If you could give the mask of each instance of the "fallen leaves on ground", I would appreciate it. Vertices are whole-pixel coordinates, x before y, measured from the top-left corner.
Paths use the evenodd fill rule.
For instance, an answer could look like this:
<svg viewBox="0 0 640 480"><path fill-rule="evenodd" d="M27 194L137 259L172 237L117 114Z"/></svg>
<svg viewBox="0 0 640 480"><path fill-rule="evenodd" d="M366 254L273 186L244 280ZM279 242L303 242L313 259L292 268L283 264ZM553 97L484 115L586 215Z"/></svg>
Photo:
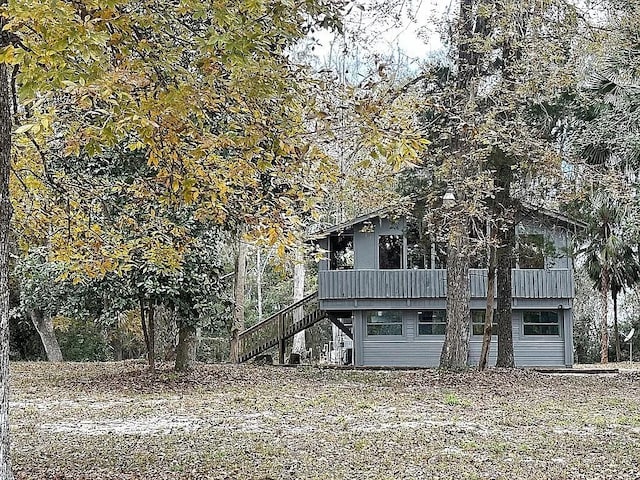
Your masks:
<svg viewBox="0 0 640 480"><path fill-rule="evenodd" d="M640 438L640 377L632 372L615 375L559 376L520 370L450 373L433 370L403 371L364 371L224 365L200 365L190 373L178 374L167 367L152 375L141 362L82 364L17 363L12 365L11 427L13 464L17 479L83 480L196 479L485 479L574 479L639 478Z"/></svg>

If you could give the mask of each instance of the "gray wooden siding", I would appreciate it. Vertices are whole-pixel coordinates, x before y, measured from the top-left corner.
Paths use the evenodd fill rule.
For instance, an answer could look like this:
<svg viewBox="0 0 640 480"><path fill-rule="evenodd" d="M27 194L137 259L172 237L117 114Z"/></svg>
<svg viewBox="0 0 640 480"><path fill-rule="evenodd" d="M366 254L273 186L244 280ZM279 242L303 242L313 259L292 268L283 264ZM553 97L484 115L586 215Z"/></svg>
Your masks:
<svg viewBox="0 0 640 480"><path fill-rule="evenodd" d="M356 337L354 343L356 349L355 356L358 365L373 366L415 366L438 367L444 336L418 336L416 330L417 311L403 311L403 335L395 338L367 336L363 316L360 312L355 312L354 324ZM520 367L533 366L569 366L573 363L571 338L566 335L571 329L571 310L565 310L563 317L563 326L561 326L561 336L549 337L527 337L522 334L522 311L514 311L512 327L516 365ZM469 354L469 365L477 365L481 349L482 337L470 335ZM497 340L494 335L490 351L489 364L495 365L497 346Z"/></svg>
<svg viewBox="0 0 640 480"><path fill-rule="evenodd" d="M376 269L378 264L378 238L382 235L404 235L406 221L402 218L391 220L387 218L374 218L367 222L353 225L355 265L355 269ZM526 219L517 226L517 235L533 233L543 234L555 247L555 254L545 259L545 268L569 269L573 267L571 258L567 256L570 242L569 233L565 227L546 224L541 224L530 219ZM316 240L316 242L322 249L328 249L328 238ZM320 261L319 270L328 270L327 261ZM406 246L405 244L404 260L406 261Z"/></svg>
<svg viewBox="0 0 640 480"><path fill-rule="evenodd" d="M341 271L319 271L318 276L319 296L321 300L363 299L399 299L446 298L446 270L343 270ZM572 272L568 270L513 270L512 285L513 298L534 299L568 299L574 297L574 286ZM486 297L486 270L470 270L471 296L475 298Z"/></svg>
<svg viewBox="0 0 640 480"><path fill-rule="evenodd" d="M405 227L404 219L399 219L394 222L387 218L378 218L372 220L372 225L366 227L362 224L354 226L354 243L355 269L378 269L378 240L380 235L402 235Z"/></svg>
<svg viewBox="0 0 640 480"><path fill-rule="evenodd" d="M327 271L319 272L318 283L320 291L320 299L330 299L385 298L437 298L446 296L446 270L344 270L342 271Z"/></svg>

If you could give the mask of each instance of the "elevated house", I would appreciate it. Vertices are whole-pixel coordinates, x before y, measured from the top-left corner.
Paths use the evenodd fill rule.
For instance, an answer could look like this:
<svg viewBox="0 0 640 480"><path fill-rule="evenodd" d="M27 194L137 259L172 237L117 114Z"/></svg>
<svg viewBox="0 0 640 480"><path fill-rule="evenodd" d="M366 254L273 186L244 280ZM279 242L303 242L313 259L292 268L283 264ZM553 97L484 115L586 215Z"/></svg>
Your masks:
<svg viewBox="0 0 640 480"><path fill-rule="evenodd" d="M419 232L406 218L395 218L383 209L326 230L314 236L313 240L326 254L319 264L318 291L241 334L243 360L274 346L279 346L280 361L284 361L284 341L297 332L323 318L329 318L335 325L336 348L342 361L360 366L437 366L444 339L446 320L446 245ZM517 366L570 366L574 363L572 339L574 283L572 259L568 256L570 235L577 225L564 215L536 208L516 227L517 243L512 279L512 324L515 362ZM486 298L487 271L481 254L472 264L470 272L471 308L469 365L477 364L480 355ZM489 363L494 365L497 339L494 335Z"/></svg>

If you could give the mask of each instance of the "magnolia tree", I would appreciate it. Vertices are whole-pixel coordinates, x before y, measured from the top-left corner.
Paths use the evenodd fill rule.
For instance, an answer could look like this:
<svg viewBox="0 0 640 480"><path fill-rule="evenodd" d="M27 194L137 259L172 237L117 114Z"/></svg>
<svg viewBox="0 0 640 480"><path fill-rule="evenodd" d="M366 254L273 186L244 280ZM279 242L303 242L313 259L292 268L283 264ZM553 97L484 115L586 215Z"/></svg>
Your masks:
<svg viewBox="0 0 640 480"><path fill-rule="evenodd" d="M122 231L136 226L135 221L118 214L118 223L92 223L96 209L108 218L109 206L100 205L101 191L78 181L70 171L53 172L49 166L86 162L117 144L140 153L155 175L141 179L134 175L119 186L134 203L148 209L149 218L153 217L151 204L193 204L196 218L223 225L232 220L273 241L291 240L284 232L295 219L295 208L308 209L314 204L306 197L312 186L299 188L288 181L293 174L322 162L317 149L309 145L304 120L306 112L304 72L287 59L287 49L317 23L330 27L339 24L340 2L317 0L294 5L285 0L266 2L221 0L207 3L189 1L172 4L120 1L103 4L87 2L50 3L12 2L2 10L3 33L0 54L0 284L0 335L3 339L0 360L1 394L0 411L0 478L11 478L9 455L8 400L8 238L12 212L9 194L10 157L16 155L14 186L19 186L27 198L32 191L30 217L15 219L20 223L45 217L53 258L75 265L71 274L103 275L110 271L127 271L136 252L140 252L161 269L179 269L190 240L176 223L158 220L158 232L139 238L123 238ZM42 212L40 195L48 189L58 208Z"/></svg>

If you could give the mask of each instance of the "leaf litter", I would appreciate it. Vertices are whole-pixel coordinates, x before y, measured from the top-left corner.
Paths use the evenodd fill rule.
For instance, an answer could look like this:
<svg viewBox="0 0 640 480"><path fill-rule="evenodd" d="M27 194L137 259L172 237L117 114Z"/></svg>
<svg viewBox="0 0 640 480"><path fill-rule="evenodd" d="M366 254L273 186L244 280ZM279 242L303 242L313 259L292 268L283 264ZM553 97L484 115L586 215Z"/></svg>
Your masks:
<svg viewBox="0 0 640 480"><path fill-rule="evenodd" d="M511 479L576 479L639 478L640 438L640 378L635 371L613 376L552 376L524 370L448 373L435 370L405 371L357 371L225 365L199 365L189 373L177 374L167 367L152 375L140 361L93 364L12 363L11 427L13 464L17 479L329 479L467 479L480 478Z"/></svg>

